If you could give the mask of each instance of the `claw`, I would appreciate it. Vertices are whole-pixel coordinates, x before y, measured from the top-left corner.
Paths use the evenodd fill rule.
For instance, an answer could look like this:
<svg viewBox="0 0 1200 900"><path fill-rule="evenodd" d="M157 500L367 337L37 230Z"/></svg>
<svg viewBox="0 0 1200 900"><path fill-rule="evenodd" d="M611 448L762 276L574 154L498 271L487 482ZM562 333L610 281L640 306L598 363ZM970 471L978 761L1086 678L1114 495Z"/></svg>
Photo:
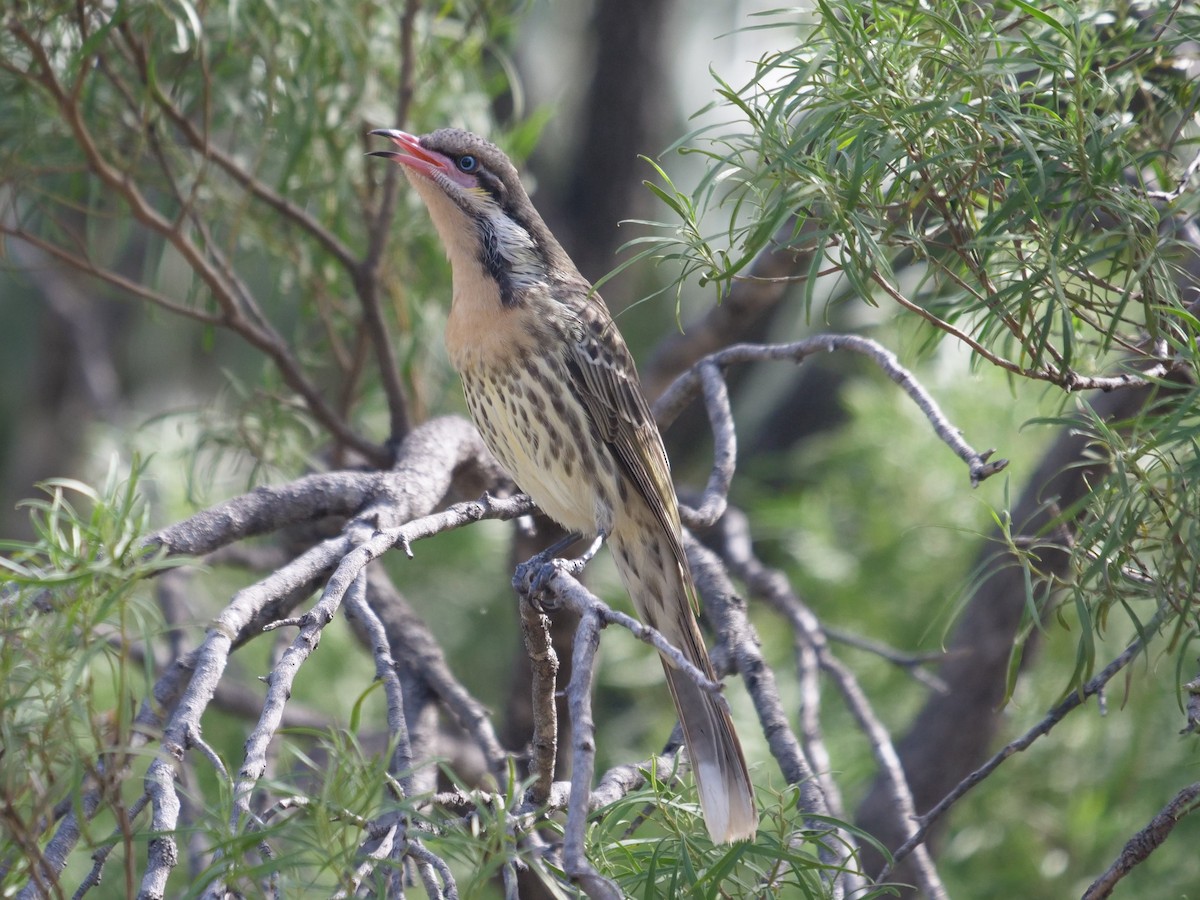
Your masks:
<svg viewBox="0 0 1200 900"><path fill-rule="evenodd" d="M552 597L546 597L547 586L551 578L560 570L577 576L595 556L606 538L606 534L602 531L583 554L573 559L558 558L558 554L580 540L581 535L577 533L568 534L528 560L518 565L515 570L512 582L514 589L519 595L528 597L539 612L546 612L557 608L558 604Z"/></svg>

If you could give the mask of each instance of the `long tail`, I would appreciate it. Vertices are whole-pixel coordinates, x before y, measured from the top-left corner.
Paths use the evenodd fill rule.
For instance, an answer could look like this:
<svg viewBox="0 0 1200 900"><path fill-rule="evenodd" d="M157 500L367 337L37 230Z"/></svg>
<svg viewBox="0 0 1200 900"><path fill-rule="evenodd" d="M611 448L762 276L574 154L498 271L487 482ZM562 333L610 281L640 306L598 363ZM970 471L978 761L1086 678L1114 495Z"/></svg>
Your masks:
<svg viewBox="0 0 1200 900"><path fill-rule="evenodd" d="M664 671L677 709L696 781L707 830L714 841L727 843L754 837L758 819L752 788L744 756L727 709L719 698L699 687L693 679L663 658ZM685 563L681 564L670 541L656 528L635 527L616 528L609 540L617 566L641 620L658 630L710 679L716 678L692 610L695 591Z"/></svg>

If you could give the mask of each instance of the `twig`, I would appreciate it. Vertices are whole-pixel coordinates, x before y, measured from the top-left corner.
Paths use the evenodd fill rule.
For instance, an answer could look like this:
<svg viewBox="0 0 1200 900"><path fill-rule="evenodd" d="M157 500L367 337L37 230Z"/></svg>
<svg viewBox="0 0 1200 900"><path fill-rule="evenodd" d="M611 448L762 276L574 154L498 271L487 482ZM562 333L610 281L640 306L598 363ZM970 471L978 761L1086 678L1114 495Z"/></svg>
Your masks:
<svg viewBox="0 0 1200 900"><path fill-rule="evenodd" d="M216 750L204 741L198 727L193 723L189 723L187 738L187 747L199 750L212 766L225 788L233 787L231 781L228 770Z"/></svg>
<svg viewBox="0 0 1200 900"><path fill-rule="evenodd" d="M299 632L266 678L268 689L257 725L246 740L243 761L234 790L234 799L230 825L234 832L238 830L239 820L251 818L250 798L267 767L267 749L281 722L284 707L291 695L294 680L300 668L316 648L322 631L330 622L347 593L358 580L363 568L378 553L363 549L375 541L374 537L360 543L355 536L347 535L339 543L355 547L343 555L317 603L302 617Z"/></svg>
<svg viewBox="0 0 1200 900"><path fill-rule="evenodd" d="M934 691L945 694L949 691L949 686L937 675L923 668L928 664L946 659L949 654L941 652L907 653L878 641L821 623L821 630L829 641L842 644L873 654L903 670L917 681Z"/></svg>
<svg viewBox="0 0 1200 900"><path fill-rule="evenodd" d="M342 555L348 545L344 538L335 538L313 547L288 566L236 594L231 602L218 616L195 655L194 669L187 687L163 729L159 751L150 765L145 778L146 790L153 804L152 827L156 835L150 841L147 865L143 875L142 890L150 896L164 896L167 877L177 862L177 850L173 836L180 811L179 798L174 786L175 769L187 746L188 735L198 731L201 716L211 702L226 666L235 638L242 635L270 601L309 584L316 574L326 570L332 561ZM259 758L265 769L265 742ZM282 703L277 703L272 712L279 714Z"/></svg>
<svg viewBox="0 0 1200 900"><path fill-rule="evenodd" d="M367 585L366 572L360 572L346 598L347 614L356 618L370 637L376 677L383 683L387 702L387 719L389 738L394 746L388 770L394 779L398 779L403 796L414 795L413 774L414 759L410 743L404 705L403 691L383 624L366 601Z"/></svg>
<svg viewBox="0 0 1200 900"><path fill-rule="evenodd" d="M1100 694L1112 678L1140 654L1146 646L1140 636L1131 642L1126 649L1083 686L1050 710L1042 720L1018 738L1008 743L983 764L965 778L937 804L919 818L920 825L894 853L891 863L884 866L877 880L884 881L898 864L923 843L930 828L945 812L974 787L984 780L1004 761L1015 754L1026 749L1039 738L1048 733L1069 713L1080 706L1090 697ZM1148 637L1159 628L1165 617L1164 609L1159 609L1140 632Z"/></svg>
<svg viewBox="0 0 1200 900"><path fill-rule="evenodd" d="M99 266L86 257L69 251L26 230L0 222L0 234L5 234L33 246L79 272L92 276L133 296L146 301L173 314L213 326L223 324L223 318L193 306L187 306L105 267Z"/></svg>
<svg viewBox="0 0 1200 900"><path fill-rule="evenodd" d="M698 366L706 410L711 424L714 443L714 457L711 472L699 507L693 510L681 511L687 525L694 528L708 527L715 523L725 511L729 491L736 468L736 432L726 384L721 369L710 361L702 361Z"/></svg>
<svg viewBox="0 0 1200 900"><path fill-rule="evenodd" d="M543 592L577 614L594 613L600 620L603 626L617 625L627 630L636 638L652 646L675 667L684 672L702 688L721 697L723 688L719 683L711 680L658 630L610 607L585 588L579 581L562 566L556 565L553 574L544 580L542 586ZM555 560L554 564L570 561Z"/></svg>
<svg viewBox="0 0 1200 900"><path fill-rule="evenodd" d="M441 646L426 624L405 601L380 567L371 567L368 571L368 586L372 602L388 633L388 641L398 659L419 676L424 686L473 742L483 756L486 767L497 779L505 778L508 756L495 731L489 712L462 684L451 671ZM431 737L425 736L418 710L406 710L409 717L409 732L414 758L427 758L428 754L418 752L418 747L428 747Z"/></svg>
<svg viewBox="0 0 1200 900"><path fill-rule="evenodd" d="M915 402L933 426L936 434L968 465L972 486L1007 467L1007 460L988 461L993 451L977 452L963 440L960 433L949 421L933 398L909 371L902 366L894 354L877 342L857 335L843 334L822 334L789 344L737 344L712 354L677 378L654 404L654 412L661 429L668 427L695 395L701 386L700 366L710 364L721 367L753 361L788 360L798 363L817 353L847 350L868 357Z"/></svg>
<svg viewBox="0 0 1200 900"><path fill-rule="evenodd" d="M118 837L123 833L118 827L107 840L92 854L93 867L81 882L73 896L72 900L80 900L91 888L99 885L103 868L110 854L118 845ZM142 813L149 800L148 794L144 793L130 806L125 819L131 823Z"/></svg>
<svg viewBox="0 0 1200 900"><path fill-rule="evenodd" d="M382 384L388 403L390 418L389 444L394 446L406 435L411 426L407 400L400 377L394 348L383 317L380 299L380 279L381 263L393 220L398 189L399 171L396 166L387 166L384 178L383 196L375 215L369 224L367 249L363 261L353 269L354 281L368 333L374 347ZM397 89L396 127L404 127L413 95L413 74L415 19L421 5L417 0L405 0L401 16L399 41L400 79Z"/></svg>
<svg viewBox="0 0 1200 900"><path fill-rule="evenodd" d="M267 824L274 818L284 812L295 810L307 810L314 807L320 806L330 821L343 821L364 829L369 828L370 820L344 807L334 807L326 803L304 795L294 795L279 799L268 809L264 811L260 817L263 824Z"/></svg>
<svg viewBox="0 0 1200 900"><path fill-rule="evenodd" d="M1090 885L1083 895L1082 900L1101 900L1110 896L1117 883L1136 866L1142 862L1164 842L1182 818L1200 807L1200 781L1184 788L1153 818L1149 824L1129 840L1118 857L1106 872Z"/></svg>
<svg viewBox="0 0 1200 900"><path fill-rule="evenodd" d="M591 708L591 692L602 619L595 608L582 612L575 636L572 657L572 674L567 690L572 730L572 772L570 797L564 835L563 861L565 874L581 886L586 894L595 900L619 900L621 893L614 883L600 875L586 859L585 839L595 758L595 729Z"/></svg>
<svg viewBox="0 0 1200 900"><path fill-rule="evenodd" d="M556 684L559 662L550 636L549 619L527 597L521 597L520 606L521 629L532 670L532 716L533 722L532 757L530 761L530 770L535 779L530 789L530 802L543 805L549 798L556 764L558 731L556 696Z"/></svg>
<svg viewBox="0 0 1200 900"><path fill-rule="evenodd" d="M748 518L739 510L730 510L724 519L723 546L732 571L746 582L750 588L790 621L798 642L807 646L820 669L831 677L870 744L875 760L890 789L896 817L903 834L915 832L916 807L904 771L890 734L879 719L853 673L831 653L817 617L795 594L782 573L768 568L754 555L750 539ZM918 882L925 895L931 898L941 898L947 895L926 848L922 846L917 851L915 858ZM815 737L819 755L828 760L818 723L811 721L805 733L811 743ZM828 770L817 770L823 785L833 783ZM805 698L815 705L819 700L819 691ZM826 787L837 796L836 786Z"/></svg>
<svg viewBox="0 0 1200 900"><path fill-rule="evenodd" d="M424 847L418 840L410 837L407 855L417 861L420 867L432 869L438 877L444 890L444 896L449 900L458 900L459 895L454 877L449 867L444 860ZM443 894L430 879L425 878L424 881L428 895L433 897Z"/></svg>
<svg viewBox="0 0 1200 900"><path fill-rule="evenodd" d="M393 848L403 842L403 822L398 817L390 816L385 823L373 823L368 840L360 850L359 856L361 860L345 880L346 884L331 895L332 900L342 900L356 893L363 880L374 870L380 861L389 858L393 852ZM439 892L431 896L441 898Z"/></svg>
<svg viewBox="0 0 1200 900"><path fill-rule="evenodd" d="M1126 374L1115 376L1085 376L1071 369L1027 368L993 353L967 334L936 315L926 308L910 300L876 270L871 273L871 278L890 297L901 306L928 321L940 330L954 337L968 346L977 354L999 368L1027 379L1043 381L1055 384L1069 392L1088 390L1110 391L1125 388L1146 386L1154 379L1165 377L1170 371L1170 367L1163 363L1155 364L1140 375Z"/></svg>

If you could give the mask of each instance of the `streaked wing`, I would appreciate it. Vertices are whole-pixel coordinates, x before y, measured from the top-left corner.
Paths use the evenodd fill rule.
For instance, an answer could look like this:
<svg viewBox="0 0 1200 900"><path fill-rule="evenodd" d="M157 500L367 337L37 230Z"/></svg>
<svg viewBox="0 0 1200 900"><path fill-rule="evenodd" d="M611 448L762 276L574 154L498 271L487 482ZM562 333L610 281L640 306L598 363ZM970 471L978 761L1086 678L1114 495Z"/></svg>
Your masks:
<svg viewBox="0 0 1200 900"><path fill-rule="evenodd" d="M678 514L668 461L656 424L638 383L635 367L628 350L606 310L589 305L581 315L580 328L568 348L567 366L578 386L579 399L604 440L611 448L624 473L650 508L669 539L676 559L687 570L686 557L680 540Z"/></svg>

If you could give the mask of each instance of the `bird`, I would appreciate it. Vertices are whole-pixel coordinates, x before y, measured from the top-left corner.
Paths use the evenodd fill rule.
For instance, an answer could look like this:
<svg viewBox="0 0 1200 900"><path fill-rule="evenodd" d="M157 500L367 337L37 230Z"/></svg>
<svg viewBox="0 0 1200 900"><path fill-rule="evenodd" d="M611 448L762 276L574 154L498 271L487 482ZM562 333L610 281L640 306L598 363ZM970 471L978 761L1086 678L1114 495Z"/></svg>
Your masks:
<svg viewBox="0 0 1200 900"><path fill-rule="evenodd" d="M452 127L419 136L391 128L370 132L389 139L397 149L371 153L397 162L425 205L451 265L452 297L444 335L449 360L460 376L469 410L487 446L541 510L572 534L604 538L641 620L656 629L712 682L717 680L693 611L700 606L683 545L681 518L662 439L640 385L634 361L603 300L581 273L535 209L512 162L496 145L475 134ZM707 831L716 843L753 839L758 817L747 764L724 698L705 689L663 655L666 680L677 709Z"/></svg>

